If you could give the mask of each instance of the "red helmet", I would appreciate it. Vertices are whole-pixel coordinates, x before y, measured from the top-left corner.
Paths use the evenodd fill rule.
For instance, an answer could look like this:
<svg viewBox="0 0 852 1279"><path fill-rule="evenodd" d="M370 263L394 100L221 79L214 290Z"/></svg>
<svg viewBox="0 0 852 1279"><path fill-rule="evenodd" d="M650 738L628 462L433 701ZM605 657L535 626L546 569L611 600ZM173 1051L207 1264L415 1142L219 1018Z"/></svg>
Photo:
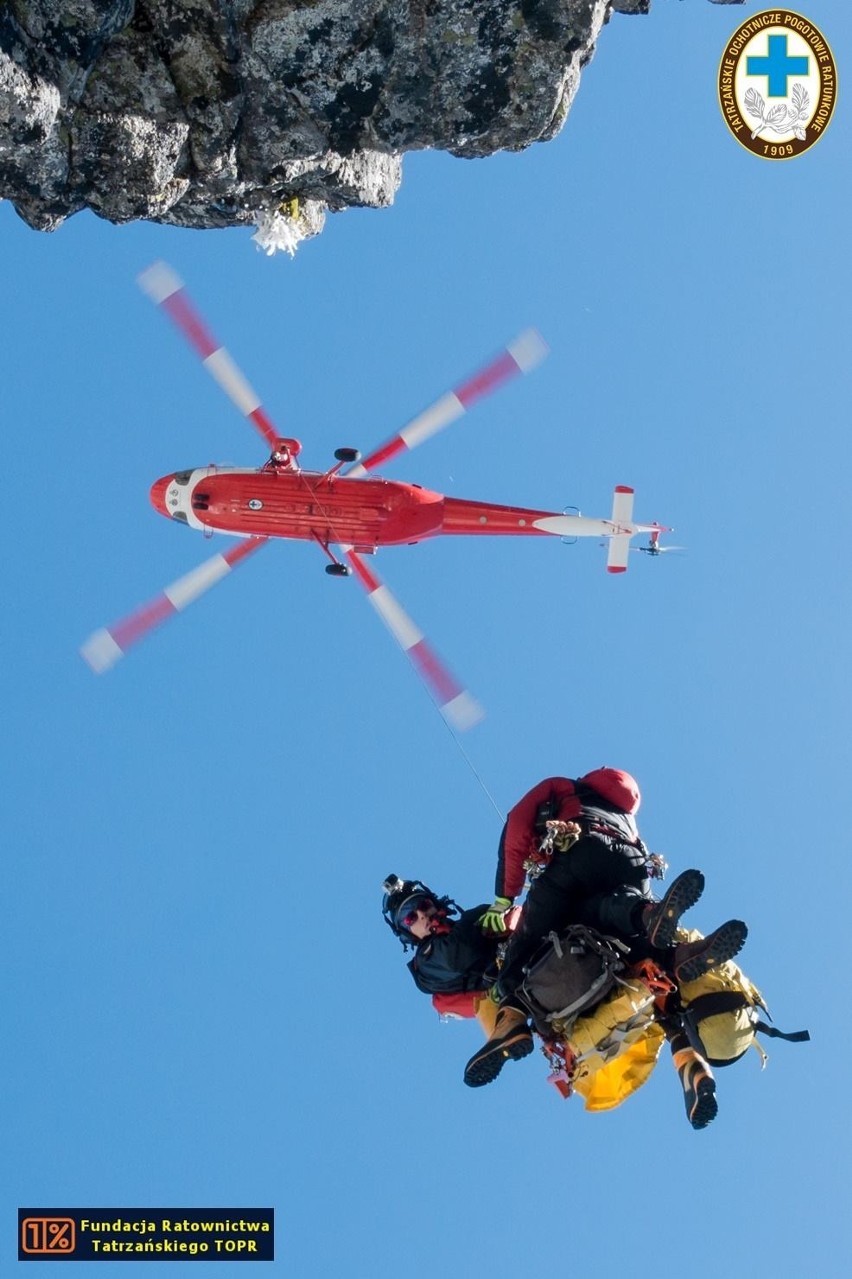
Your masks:
<svg viewBox="0 0 852 1279"><path fill-rule="evenodd" d="M631 774L623 770L604 767L595 770L579 779L581 783L588 786L620 811L630 814L637 812L641 803L641 795L638 784Z"/></svg>

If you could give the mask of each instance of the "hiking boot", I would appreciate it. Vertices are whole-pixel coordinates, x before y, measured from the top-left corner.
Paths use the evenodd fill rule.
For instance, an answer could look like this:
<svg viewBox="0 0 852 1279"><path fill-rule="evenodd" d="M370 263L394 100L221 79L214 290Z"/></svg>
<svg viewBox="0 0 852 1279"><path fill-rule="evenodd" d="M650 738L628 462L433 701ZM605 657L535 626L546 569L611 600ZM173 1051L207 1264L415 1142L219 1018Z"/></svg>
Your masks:
<svg viewBox="0 0 852 1279"><path fill-rule="evenodd" d="M643 912L643 923L651 945L656 948L664 949L672 945L681 916L699 900L704 888L704 876L699 870L689 869L680 874L672 883L660 901L649 904Z"/></svg>
<svg viewBox="0 0 852 1279"><path fill-rule="evenodd" d="M703 1129L717 1116L718 1104L715 1097L715 1081L708 1064L692 1047L675 1053L673 1059L683 1087L687 1117L692 1127L697 1130Z"/></svg>
<svg viewBox="0 0 852 1279"><path fill-rule="evenodd" d="M729 920L708 936L697 941L679 944L674 947L671 970L677 982L681 984L694 980L736 956L742 948L748 935L747 924L738 920Z"/></svg>
<svg viewBox="0 0 852 1279"><path fill-rule="evenodd" d="M478 1087L492 1082L498 1075L507 1059L518 1060L533 1052L533 1037L528 1025L526 1015L519 1009L510 1005L502 1005L498 1011L494 1029L483 1047L470 1059L465 1068L464 1083L471 1087Z"/></svg>

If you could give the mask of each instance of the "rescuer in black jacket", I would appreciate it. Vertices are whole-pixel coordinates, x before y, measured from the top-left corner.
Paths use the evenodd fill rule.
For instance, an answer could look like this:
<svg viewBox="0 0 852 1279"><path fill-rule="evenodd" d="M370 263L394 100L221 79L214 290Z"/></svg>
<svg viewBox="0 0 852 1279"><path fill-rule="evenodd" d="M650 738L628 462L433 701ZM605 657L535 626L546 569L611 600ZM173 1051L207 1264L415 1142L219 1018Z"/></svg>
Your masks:
<svg viewBox="0 0 852 1279"><path fill-rule="evenodd" d="M413 948L415 953L407 966L419 991L430 995L437 1011L442 1014L458 1012L466 1016L474 1015L477 1000L471 1001L471 995L480 996L494 985L497 977L497 950L505 938L483 931L480 921L488 907L485 903L468 910L461 910L448 896L439 896L420 881L403 880L390 875L384 885L383 916L406 950Z"/></svg>

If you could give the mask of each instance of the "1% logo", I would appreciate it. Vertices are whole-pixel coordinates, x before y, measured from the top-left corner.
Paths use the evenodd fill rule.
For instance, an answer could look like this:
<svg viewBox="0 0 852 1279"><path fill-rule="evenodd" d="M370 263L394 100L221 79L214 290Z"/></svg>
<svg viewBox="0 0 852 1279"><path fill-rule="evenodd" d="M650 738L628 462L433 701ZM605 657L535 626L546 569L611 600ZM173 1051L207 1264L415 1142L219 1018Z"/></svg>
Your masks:
<svg viewBox="0 0 852 1279"><path fill-rule="evenodd" d="M21 1241L22 1251L29 1254L71 1254L74 1250L76 1239L76 1224L72 1218L50 1217L28 1217L21 1224Z"/></svg>

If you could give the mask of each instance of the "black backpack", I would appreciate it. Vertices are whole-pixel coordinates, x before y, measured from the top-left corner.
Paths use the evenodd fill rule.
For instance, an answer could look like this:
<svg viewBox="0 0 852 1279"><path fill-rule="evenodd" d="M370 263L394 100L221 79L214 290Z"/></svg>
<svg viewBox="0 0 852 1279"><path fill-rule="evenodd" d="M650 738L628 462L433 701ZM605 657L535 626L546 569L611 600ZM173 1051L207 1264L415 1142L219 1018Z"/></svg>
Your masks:
<svg viewBox="0 0 852 1279"><path fill-rule="evenodd" d="M516 992L528 1009L538 1032L546 1039L566 1035L579 1015L599 1003L614 988L626 966L625 959L629 947L614 938L607 937L581 925L573 925L558 935L552 932L524 970L525 978Z"/></svg>

